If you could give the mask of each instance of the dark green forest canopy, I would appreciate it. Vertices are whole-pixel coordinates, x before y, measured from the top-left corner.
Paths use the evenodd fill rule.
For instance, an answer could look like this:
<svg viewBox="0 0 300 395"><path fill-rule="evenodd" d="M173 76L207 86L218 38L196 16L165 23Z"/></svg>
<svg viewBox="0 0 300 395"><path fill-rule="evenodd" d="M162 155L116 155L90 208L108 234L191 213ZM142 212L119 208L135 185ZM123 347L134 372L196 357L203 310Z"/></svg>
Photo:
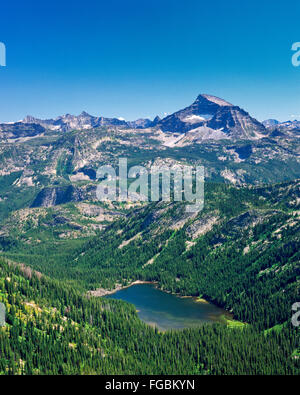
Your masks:
<svg viewBox="0 0 300 395"><path fill-rule="evenodd" d="M34 273L30 270L9 265L1 259L0 264L0 299L7 307L7 325L0 329L0 371L4 374L295 374L299 373L299 359L297 359L297 345L296 330L289 324L283 325L280 330L258 331L250 325L240 329L228 328L221 324L205 325L196 329L159 333L139 320L133 306L124 302L83 296L73 288Z"/></svg>

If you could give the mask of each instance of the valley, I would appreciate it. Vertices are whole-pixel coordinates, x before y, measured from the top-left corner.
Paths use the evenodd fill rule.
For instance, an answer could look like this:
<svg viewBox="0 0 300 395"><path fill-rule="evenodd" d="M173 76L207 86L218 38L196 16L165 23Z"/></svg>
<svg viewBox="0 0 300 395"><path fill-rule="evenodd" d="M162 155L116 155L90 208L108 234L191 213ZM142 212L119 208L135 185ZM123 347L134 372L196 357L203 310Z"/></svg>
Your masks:
<svg viewBox="0 0 300 395"><path fill-rule="evenodd" d="M84 112L77 116L66 115L47 121L28 116L21 122L0 125L0 301L7 307L7 325L0 329L0 372L13 374L181 374L299 374L299 333L291 324L291 305L299 299L300 271L300 140L297 124L279 125L273 122L262 124L238 106L211 95L199 95L193 104L162 119L128 121L92 116ZM196 213L186 213L186 202L99 201L96 196L98 166L108 164L115 165L120 157L127 157L129 166L142 165L149 169L154 165L202 165L205 169L204 209ZM56 357L50 359L48 349Z"/></svg>

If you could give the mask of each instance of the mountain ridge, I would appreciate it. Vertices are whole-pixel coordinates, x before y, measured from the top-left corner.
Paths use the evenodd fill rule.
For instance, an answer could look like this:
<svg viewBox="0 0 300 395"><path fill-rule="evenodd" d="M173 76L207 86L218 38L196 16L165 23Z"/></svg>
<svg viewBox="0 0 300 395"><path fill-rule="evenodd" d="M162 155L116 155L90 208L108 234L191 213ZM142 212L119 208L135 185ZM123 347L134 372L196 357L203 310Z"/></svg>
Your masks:
<svg viewBox="0 0 300 395"><path fill-rule="evenodd" d="M101 116L93 116L84 111L77 115L65 114L55 118L45 119L40 119L30 115L26 116L23 120L15 123L5 124L0 124L0 131L4 131L22 123L28 125L36 124L41 126L46 130L65 132L75 130L86 130L101 127L114 127L138 129L142 129L155 128L160 130L164 133L172 133L185 134L192 130L198 132L200 139L203 134L208 138L213 140L222 138L243 139L261 139L268 135L270 129L268 123L265 125L254 118L247 112L240 107L230 103L222 98L204 93L197 96L196 100L192 104L169 115L161 119L158 115L152 120L143 117L133 121L127 121L122 118L109 118Z"/></svg>

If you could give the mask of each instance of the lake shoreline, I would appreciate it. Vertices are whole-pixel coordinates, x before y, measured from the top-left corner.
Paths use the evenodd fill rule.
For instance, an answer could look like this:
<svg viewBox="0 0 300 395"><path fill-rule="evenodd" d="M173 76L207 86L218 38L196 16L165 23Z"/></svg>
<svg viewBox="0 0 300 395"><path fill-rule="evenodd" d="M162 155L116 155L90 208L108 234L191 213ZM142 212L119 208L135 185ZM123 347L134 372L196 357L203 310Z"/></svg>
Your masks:
<svg viewBox="0 0 300 395"><path fill-rule="evenodd" d="M207 323L208 324L219 323L228 325L229 320L233 318L227 311L213 303L208 302L196 296L182 296L170 291L166 292L159 288L158 284L148 281L139 281L129 284L124 287L116 287L109 292L104 298L120 300L127 302L133 305L138 314L139 318L148 325L157 327L159 331L176 330L188 328L197 327ZM116 289L122 288L116 292Z"/></svg>
<svg viewBox="0 0 300 395"><path fill-rule="evenodd" d="M110 295L122 290L130 287L134 285L143 284L157 284L157 282L150 281L136 280L131 283L127 285L125 285L117 284L114 289L110 290L103 288L98 288L95 290L88 291L87 294L96 297L103 297L107 295Z"/></svg>
<svg viewBox="0 0 300 395"><path fill-rule="evenodd" d="M181 295L175 292L172 292L168 290L164 290L159 287L157 281L136 280L131 283L127 285L116 284L115 288L111 290L103 288L98 288L95 290L88 291L87 294L96 297L105 297L105 296L113 294L124 289L126 289L135 285L144 284L151 284L156 286L156 288L163 292L170 294L171 294L180 298L192 298L198 303L205 303L212 304L218 307L222 307L216 304L198 296L186 295Z"/></svg>
<svg viewBox="0 0 300 395"><path fill-rule="evenodd" d="M230 327L234 327L238 326L239 327L245 325L245 324L235 320L233 313L227 310L220 306L216 303L210 301L199 296L183 295L167 290L164 290L159 287L157 281L152 281L136 280L126 285L116 284L115 288L111 289L111 290L103 288L99 288L95 290L89 291L87 293L88 296L101 297L105 297L114 294L118 292L129 288L135 285L139 285L148 284L152 285L158 290L167 294L173 295L181 299L193 299L194 302L199 304L210 305L223 309L224 313L222 316L222 320L226 325Z"/></svg>

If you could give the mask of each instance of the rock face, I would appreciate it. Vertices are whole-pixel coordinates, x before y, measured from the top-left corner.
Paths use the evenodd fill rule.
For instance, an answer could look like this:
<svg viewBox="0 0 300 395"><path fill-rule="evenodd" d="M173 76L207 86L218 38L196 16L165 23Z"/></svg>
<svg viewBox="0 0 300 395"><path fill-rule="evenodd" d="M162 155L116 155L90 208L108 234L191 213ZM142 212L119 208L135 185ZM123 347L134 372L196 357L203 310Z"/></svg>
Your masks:
<svg viewBox="0 0 300 395"><path fill-rule="evenodd" d="M236 106L231 106L220 109L211 120L207 122L207 126L211 128L216 130L220 130L224 133L232 138L237 139L247 139L260 138L266 135L266 128L255 119L249 116L249 114L245 111Z"/></svg>
<svg viewBox="0 0 300 395"><path fill-rule="evenodd" d="M31 137L38 135L39 135L45 132L45 128L40 125L41 124L35 123L31 123L15 122L17 123L7 124L0 124L0 137L3 138L12 138Z"/></svg>
<svg viewBox="0 0 300 395"><path fill-rule="evenodd" d="M211 120L221 107L232 105L222 100L222 106L214 101L208 99L207 97L212 97L205 95L199 95L194 103L188 107L182 110L180 110L164 118L156 124L165 132L183 133L200 126L203 126L209 120Z"/></svg>
<svg viewBox="0 0 300 395"><path fill-rule="evenodd" d="M162 119L158 116L156 116L152 122L150 126L153 127L157 125L161 120Z"/></svg>
<svg viewBox="0 0 300 395"><path fill-rule="evenodd" d="M84 192L80 188L70 185L65 187L58 186L60 187L47 187L43 189L39 192L31 206L32 207L49 207L70 202L78 202L84 200Z"/></svg>
<svg viewBox="0 0 300 395"><path fill-rule="evenodd" d="M170 115L158 122L157 126L164 132L181 133L185 133L192 130L196 130L201 134L205 133L209 130L210 138L214 140L214 131L216 131L216 138L220 140L220 132L223 134L222 138L256 139L264 137L267 133L266 128L259 122L242 109L224 100L211 95L201 94L192 105Z"/></svg>

